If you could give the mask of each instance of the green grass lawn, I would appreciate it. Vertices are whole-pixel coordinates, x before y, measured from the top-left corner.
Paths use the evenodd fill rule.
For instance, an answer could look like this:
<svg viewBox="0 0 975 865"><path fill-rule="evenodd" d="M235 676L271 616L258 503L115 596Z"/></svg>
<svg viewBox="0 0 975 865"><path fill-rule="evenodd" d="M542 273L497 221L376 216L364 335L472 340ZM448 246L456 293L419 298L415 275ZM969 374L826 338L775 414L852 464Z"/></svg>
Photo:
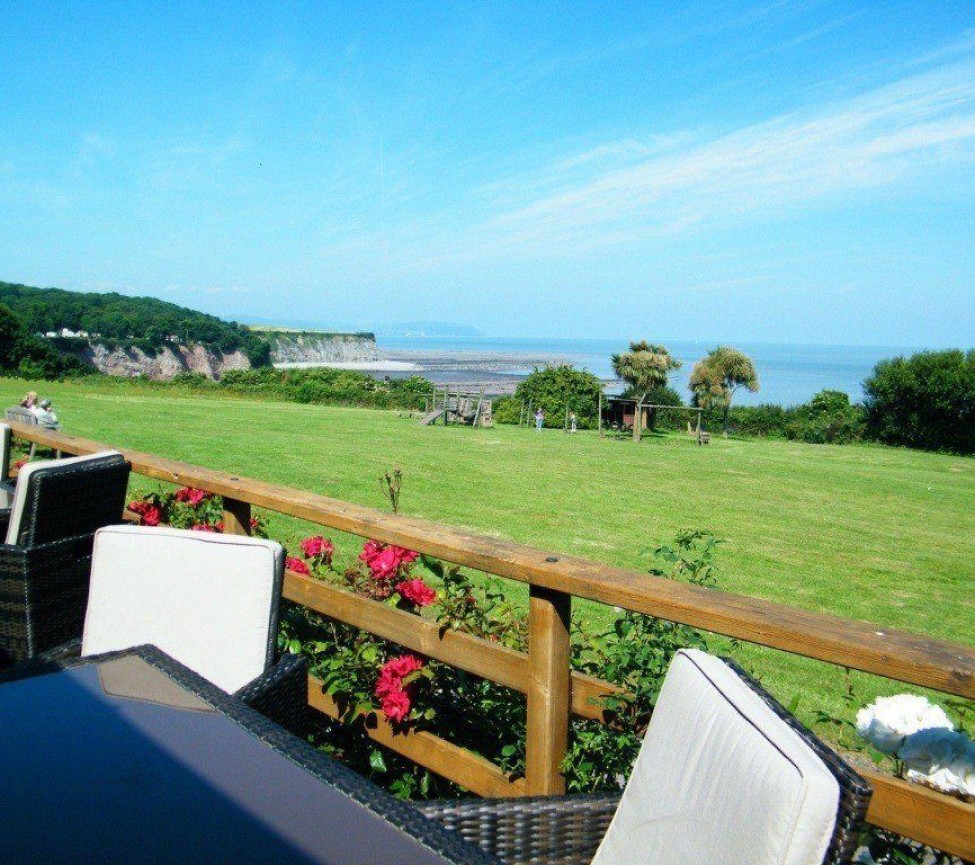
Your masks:
<svg viewBox="0 0 975 865"><path fill-rule="evenodd" d="M425 427L394 412L211 398L94 382L32 385L53 399L68 432L372 506L385 507L376 476L386 467L401 466L405 477L401 508L408 514L635 569L647 569L647 549L668 540L680 529L707 528L724 540L719 556L720 586L724 589L974 645L975 459L869 446L820 446L778 441L712 439L711 447L699 447L686 435L652 437L639 444L596 436L514 428ZM806 710L841 707L842 673L835 668L746 647L739 652L782 699L799 693ZM271 520L272 534L292 543L304 529L281 517ZM25 382L0 379L0 401L9 406L28 388ZM907 689L856 675L858 695ZM589 604L579 605L581 614L604 620L612 611Z"/></svg>

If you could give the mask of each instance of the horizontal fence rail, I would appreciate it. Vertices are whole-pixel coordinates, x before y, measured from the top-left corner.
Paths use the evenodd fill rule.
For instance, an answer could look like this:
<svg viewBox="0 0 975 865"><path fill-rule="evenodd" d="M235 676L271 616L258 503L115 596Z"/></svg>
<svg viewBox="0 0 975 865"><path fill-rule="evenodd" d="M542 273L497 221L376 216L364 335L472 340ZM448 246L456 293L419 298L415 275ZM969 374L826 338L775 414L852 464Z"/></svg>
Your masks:
<svg viewBox="0 0 975 865"><path fill-rule="evenodd" d="M122 448L135 473L160 481L200 488L224 497L226 531L248 533L251 507L259 507L348 533L404 547L483 572L529 584L529 652L518 652L463 632L442 629L435 624L298 573L287 572L284 592L288 599L317 612L526 695L528 708L527 777L512 779L490 761L429 732L398 733L380 719L367 731L376 742L482 796L515 796L565 792L559 768L565 753L569 714L603 721L599 697L621 690L610 683L569 670L569 610L572 597L584 598L677 622L771 648L967 698L975 698L975 648L712 589L708 589L467 532L318 495ZM869 822L967 859L975 859L975 806L878 772L864 771L876 790L867 816ZM16 437L69 454L88 454L115 448L94 441L13 423ZM340 710L315 677L309 676L309 705L328 716L337 717Z"/></svg>

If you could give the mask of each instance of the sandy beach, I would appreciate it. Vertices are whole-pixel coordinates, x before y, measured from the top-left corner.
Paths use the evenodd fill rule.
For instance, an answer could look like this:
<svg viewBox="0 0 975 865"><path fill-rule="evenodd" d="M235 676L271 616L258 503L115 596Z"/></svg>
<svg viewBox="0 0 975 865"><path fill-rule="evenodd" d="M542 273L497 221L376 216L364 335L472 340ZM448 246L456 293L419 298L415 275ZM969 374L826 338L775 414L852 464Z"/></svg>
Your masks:
<svg viewBox="0 0 975 865"><path fill-rule="evenodd" d="M348 362L284 362L274 364L275 368L329 368L381 373L389 373L420 372L422 367L413 362L393 360L382 360L378 361Z"/></svg>

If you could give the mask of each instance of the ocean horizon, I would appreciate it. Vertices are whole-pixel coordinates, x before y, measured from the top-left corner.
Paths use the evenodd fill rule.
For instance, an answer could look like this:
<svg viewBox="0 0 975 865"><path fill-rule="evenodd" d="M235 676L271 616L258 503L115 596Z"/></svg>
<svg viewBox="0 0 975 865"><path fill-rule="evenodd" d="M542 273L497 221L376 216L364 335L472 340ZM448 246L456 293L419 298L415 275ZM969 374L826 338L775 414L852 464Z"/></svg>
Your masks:
<svg viewBox="0 0 975 865"><path fill-rule="evenodd" d="M748 354L754 362L759 375L760 389L756 394L742 390L735 394L735 404L754 405L765 403L794 405L806 402L819 391L829 389L844 391L855 402L863 399L863 382L872 372L878 361L923 350L916 347L881 346L855 346L734 342L735 346ZM377 336L377 346L384 351L417 353L430 352L463 355L479 354L498 357L497 368L484 370L512 376L524 376L531 372L533 363L567 361L604 379L614 378L610 359L613 354L627 349L629 339L593 339L553 338ZM683 366L671 374L671 384L685 399L689 397L688 381L693 365L718 343L712 341L668 340L663 342Z"/></svg>

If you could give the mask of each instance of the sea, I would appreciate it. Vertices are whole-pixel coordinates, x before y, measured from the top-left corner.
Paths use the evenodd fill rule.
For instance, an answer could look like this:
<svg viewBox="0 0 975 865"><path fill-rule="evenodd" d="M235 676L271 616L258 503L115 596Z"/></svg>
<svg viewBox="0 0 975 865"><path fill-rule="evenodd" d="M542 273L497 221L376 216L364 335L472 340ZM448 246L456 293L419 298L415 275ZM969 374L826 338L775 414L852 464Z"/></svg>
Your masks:
<svg viewBox="0 0 975 865"><path fill-rule="evenodd" d="M734 346L751 356L759 376L760 390L754 394L740 389L735 396L735 404L750 405L773 403L784 405L802 404L824 388L846 392L854 402L863 398L862 384L879 360L914 353L918 348L734 342ZM531 372L534 366L547 362L569 362L607 380L613 379L610 356L627 349L628 341L624 339L604 339L387 336L377 338L378 347L396 357L439 356L438 368L444 370L448 357L457 356L461 368L472 356L480 359L479 369L519 378ZM688 397L688 379L693 365L716 345L710 342L662 340L672 354L682 362L682 367L671 374L671 385Z"/></svg>

